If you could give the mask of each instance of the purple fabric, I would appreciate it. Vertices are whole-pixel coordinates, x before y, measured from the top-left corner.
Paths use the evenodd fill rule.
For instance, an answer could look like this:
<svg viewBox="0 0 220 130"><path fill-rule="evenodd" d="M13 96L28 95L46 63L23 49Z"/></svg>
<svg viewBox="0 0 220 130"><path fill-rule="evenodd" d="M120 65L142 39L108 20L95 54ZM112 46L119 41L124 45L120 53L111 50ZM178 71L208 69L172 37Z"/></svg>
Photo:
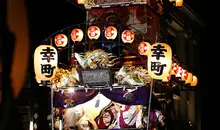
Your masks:
<svg viewBox="0 0 220 130"><path fill-rule="evenodd" d="M123 91L123 89L113 89L112 91L110 90L101 90L101 93L108 98L115 102L121 103L127 105L146 105L148 104L149 96L149 88L144 86L145 87L141 87L137 89L132 92L131 91L131 95L132 97L130 99L126 98L125 95L127 92L128 91Z"/></svg>
<svg viewBox="0 0 220 130"><path fill-rule="evenodd" d="M156 112L154 110L150 112L150 124L151 128L156 128L158 117L157 119Z"/></svg>
<svg viewBox="0 0 220 130"><path fill-rule="evenodd" d="M100 94L101 93L106 97L111 100L115 102L127 105L140 105L147 106L149 102L149 91L150 91L149 87L147 87L143 86L129 93L121 88L119 89L115 89L111 90L107 89L100 90ZM73 106L84 103L92 99L98 94L99 90L88 90L86 93L84 90L80 90L73 93L61 93L61 91L57 92L55 92L55 94L54 98L55 98L54 102L54 106L58 108L64 108L65 103L64 103L66 99L72 99L74 102ZM151 107L155 109L160 110L160 106L161 107L158 100L157 99L153 94L152 97Z"/></svg>
<svg viewBox="0 0 220 130"><path fill-rule="evenodd" d="M73 93L70 93L66 92L62 93L61 91L57 92L54 93L54 106L57 108L64 108L65 102L65 100L70 99L72 99L74 101L73 105L75 106L86 102L94 98L98 93L98 91L94 90L88 90L86 93L83 89L83 91L79 90L81 91L77 91Z"/></svg>

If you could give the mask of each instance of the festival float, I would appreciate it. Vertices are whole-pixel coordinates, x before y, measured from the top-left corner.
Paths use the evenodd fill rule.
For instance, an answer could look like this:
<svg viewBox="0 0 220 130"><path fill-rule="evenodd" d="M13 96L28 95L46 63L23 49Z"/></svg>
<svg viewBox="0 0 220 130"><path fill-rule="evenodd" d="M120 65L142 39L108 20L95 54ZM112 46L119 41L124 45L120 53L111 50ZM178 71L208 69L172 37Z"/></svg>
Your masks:
<svg viewBox="0 0 220 130"><path fill-rule="evenodd" d="M166 126L166 117L160 99L154 90L155 84L164 84L168 85L171 81L174 85L169 87L171 88L178 84L187 84L189 88L195 87L198 81L197 77L182 67L176 59L172 55L172 48L166 43L159 40L160 36L151 30L151 34L147 34L148 22L142 22L130 25L110 20L116 20L114 16L107 20L107 15L102 16L106 18L102 21L96 16L92 16L91 12L88 12L91 18L87 22L70 26L56 32L43 41L41 45L37 47L34 53L34 63L35 77L38 84L43 87L49 87L51 90L50 97L51 95L50 104L51 112L50 116L51 120L51 129L67 130L72 129L86 130L93 129L149 129L153 130ZM146 2L142 2L137 1L134 7L128 6L128 3L122 3L127 5L130 11L141 11L145 8ZM112 8L108 8L104 13L110 13ZM78 3L84 4L84 1L78 0ZM93 8L88 4L84 7ZM115 10L122 8L118 7Z"/></svg>

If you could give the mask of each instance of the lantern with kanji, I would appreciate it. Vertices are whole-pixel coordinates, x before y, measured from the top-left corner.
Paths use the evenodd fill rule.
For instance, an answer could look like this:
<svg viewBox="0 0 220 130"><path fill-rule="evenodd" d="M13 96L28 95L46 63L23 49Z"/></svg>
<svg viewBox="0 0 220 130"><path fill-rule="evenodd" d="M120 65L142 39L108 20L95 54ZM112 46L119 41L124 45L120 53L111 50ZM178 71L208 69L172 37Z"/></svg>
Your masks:
<svg viewBox="0 0 220 130"><path fill-rule="evenodd" d="M191 86L196 86L198 81L198 78L197 77L193 75L192 78Z"/></svg>
<svg viewBox="0 0 220 130"><path fill-rule="evenodd" d="M125 30L122 32L122 36L120 37L122 37L122 41L125 43L132 43L134 40L135 35L133 31L131 30Z"/></svg>
<svg viewBox="0 0 220 130"><path fill-rule="evenodd" d="M57 34L55 37L55 41L54 41L56 46L59 47L65 47L67 45L68 41L68 39L66 35L62 34Z"/></svg>
<svg viewBox="0 0 220 130"><path fill-rule="evenodd" d="M176 75L178 72L178 64L174 62L172 62L170 73L170 75Z"/></svg>
<svg viewBox="0 0 220 130"><path fill-rule="evenodd" d="M185 82L185 84L191 84L193 75L191 75L193 74L188 72L188 76Z"/></svg>
<svg viewBox="0 0 220 130"><path fill-rule="evenodd" d="M138 51L140 55L144 55L147 56L149 54L151 46L151 44L147 42L141 42L138 46Z"/></svg>
<svg viewBox="0 0 220 130"><path fill-rule="evenodd" d="M171 67L172 61L172 51L170 46L165 43L154 43L151 47L150 53L148 55L148 72L150 76L154 79L162 80L166 78L169 74L169 72Z"/></svg>
<svg viewBox="0 0 220 130"><path fill-rule="evenodd" d="M77 42L78 42L82 41L84 34L82 30L77 28L76 28L72 30L71 33L71 37L72 41Z"/></svg>
<svg viewBox="0 0 220 130"><path fill-rule="evenodd" d="M55 75L57 69L58 59L58 55L57 51L53 46L47 45L41 45L35 49L34 56L34 63L35 77L38 83L42 83L40 82L45 81L50 82L50 81Z"/></svg>
<svg viewBox="0 0 220 130"><path fill-rule="evenodd" d="M90 26L88 29L88 37L92 40L93 39L97 40L100 36L100 32L101 34L99 27L95 26Z"/></svg>
<svg viewBox="0 0 220 130"><path fill-rule="evenodd" d="M179 66L178 67L178 71L176 75L177 78L181 78L183 73L183 68Z"/></svg>
<svg viewBox="0 0 220 130"><path fill-rule="evenodd" d="M109 39L114 40L117 36L117 29L116 28L112 26L108 26L105 30L105 35L106 39Z"/></svg>
<svg viewBox="0 0 220 130"><path fill-rule="evenodd" d="M171 78L171 75L169 73L168 76L161 81L164 82L169 82Z"/></svg>

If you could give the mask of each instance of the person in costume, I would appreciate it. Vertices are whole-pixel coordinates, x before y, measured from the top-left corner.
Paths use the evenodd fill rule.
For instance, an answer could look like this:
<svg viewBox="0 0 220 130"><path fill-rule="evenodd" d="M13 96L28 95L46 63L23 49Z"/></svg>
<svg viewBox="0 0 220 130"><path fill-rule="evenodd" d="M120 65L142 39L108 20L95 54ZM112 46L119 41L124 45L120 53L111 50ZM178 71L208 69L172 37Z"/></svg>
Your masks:
<svg viewBox="0 0 220 130"><path fill-rule="evenodd" d="M142 109L141 105L127 105L115 103L115 105L116 111L120 112L116 115L118 115L115 122L114 123L114 128L113 126L114 130L116 128L143 128L142 119Z"/></svg>
<svg viewBox="0 0 220 130"><path fill-rule="evenodd" d="M142 111L138 105L121 105L120 112L119 120L120 128L142 128Z"/></svg>
<svg viewBox="0 0 220 130"><path fill-rule="evenodd" d="M86 113L85 112L83 109L82 105L78 105L76 106L71 108L65 109L63 114L64 124L64 130L72 130L70 129L79 130L84 130L97 129L98 127L96 123L93 118Z"/></svg>
<svg viewBox="0 0 220 130"><path fill-rule="evenodd" d="M74 126L75 122L74 121L74 107L70 108L68 108L63 110L63 117L62 115L64 122L63 127L64 125L64 130L70 130L70 128Z"/></svg>
<svg viewBox="0 0 220 130"><path fill-rule="evenodd" d="M101 129L109 129L112 124L114 120L114 115L112 111L110 110L106 110L106 112L105 110L99 118L97 122L98 128Z"/></svg>
<svg viewBox="0 0 220 130"><path fill-rule="evenodd" d="M76 129L79 130L87 130L94 129L98 129L98 127L94 119L87 113L86 114L82 107L83 106L79 105L75 107L75 114L74 119L76 123L75 124Z"/></svg>

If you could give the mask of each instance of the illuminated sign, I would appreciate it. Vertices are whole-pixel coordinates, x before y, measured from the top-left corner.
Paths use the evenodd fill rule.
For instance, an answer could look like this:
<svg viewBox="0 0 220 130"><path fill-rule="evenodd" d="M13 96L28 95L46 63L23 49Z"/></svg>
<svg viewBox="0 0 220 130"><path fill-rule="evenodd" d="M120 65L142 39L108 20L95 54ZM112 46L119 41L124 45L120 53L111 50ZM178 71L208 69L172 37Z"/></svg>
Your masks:
<svg viewBox="0 0 220 130"><path fill-rule="evenodd" d="M151 51L148 55L148 72L150 76L154 79L162 80L166 78L169 74L170 68L171 70L172 58L172 52L171 48L168 44L164 43L154 43L151 47Z"/></svg>
<svg viewBox="0 0 220 130"><path fill-rule="evenodd" d="M88 85L92 87L93 86L103 86L108 87L104 85L110 85L112 84L111 74L109 69L95 69L93 70L80 70L79 72L81 85Z"/></svg>
<svg viewBox="0 0 220 130"><path fill-rule="evenodd" d="M34 63L35 77L37 82L43 84L45 82L50 83L50 80L54 78L56 73L58 61L58 53L56 49L52 46L48 45L40 45L35 49L34 56Z"/></svg>

